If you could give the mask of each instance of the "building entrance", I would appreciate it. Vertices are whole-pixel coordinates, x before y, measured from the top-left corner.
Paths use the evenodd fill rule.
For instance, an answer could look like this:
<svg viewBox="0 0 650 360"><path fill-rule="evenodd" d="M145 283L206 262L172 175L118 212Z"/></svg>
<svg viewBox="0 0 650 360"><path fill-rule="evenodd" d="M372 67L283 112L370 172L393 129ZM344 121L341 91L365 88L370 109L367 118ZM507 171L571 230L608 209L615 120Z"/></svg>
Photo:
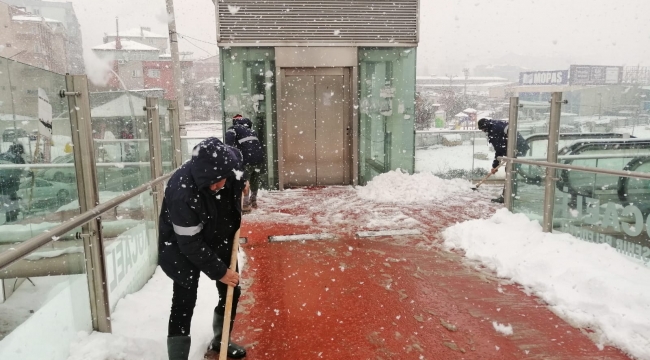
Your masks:
<svg viewBox="0 0 650 360"><path fill-rule="evenodd" d="M281 100L282 112L281 124L282 134L282 180L284 187L324 185L344 185L351 184L351 160L352 128L350 101L350 68L282 68Z"/></svg>

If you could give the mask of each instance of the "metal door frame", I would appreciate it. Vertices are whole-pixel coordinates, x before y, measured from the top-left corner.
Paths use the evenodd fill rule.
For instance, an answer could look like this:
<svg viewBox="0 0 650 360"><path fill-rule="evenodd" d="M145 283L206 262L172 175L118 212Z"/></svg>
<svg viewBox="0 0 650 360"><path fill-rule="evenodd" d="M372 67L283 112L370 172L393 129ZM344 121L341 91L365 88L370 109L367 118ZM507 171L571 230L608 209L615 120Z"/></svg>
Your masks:
<svg viewBox="0 0 650 360"><path fill-rule="evenodd" d="M357 118L354 109L356 102L356 85L356 81L352 81L356 73L356 67L342 66L338 67L281 67L277 68L277 94L278 100L277 137L278 171L279 189L283 191L284 187L283 165L284 157L284 147L283 138L285 129L286 117L283 104L283 100L282 87L285 83L287 76L314 76L341 75L344 77L343 84L346 93L344 98L348 105L344 107L344 117L347 118L347 139L348 145L343 149L346 169L344 176L345 185L356 185L357 175L357 154L355 150L358 143L358 126L355 120Z"/></svg>
<svg viewBox="0 0 650 360"><path fill-rule="evenodd" d="M358 104L359 100L358 91L358 74L359 70L358 55L358 45L350 46L321 46L313 45L287 47L281 46L275 46L275 75L276 96L275 103L277 107L276 134L277 138L278 184L282 191L284 180L282 173L282 152L283 146L281 137L284 114L282 107L282 88L285 78L283 69L290 68L307 68L311 69L332 68L351 68L350 87L350 100L352 129L351 150L351 182L353 186L358 184L359 174L358 146L359 142L359 125Z"/></svg>

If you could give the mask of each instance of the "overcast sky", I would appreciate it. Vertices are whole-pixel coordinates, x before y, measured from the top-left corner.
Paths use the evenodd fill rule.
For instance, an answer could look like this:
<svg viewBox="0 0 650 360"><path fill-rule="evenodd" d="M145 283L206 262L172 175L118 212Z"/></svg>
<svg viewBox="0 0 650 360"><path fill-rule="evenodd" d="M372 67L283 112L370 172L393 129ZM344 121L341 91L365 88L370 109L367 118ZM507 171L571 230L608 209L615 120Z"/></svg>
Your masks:
<svg viewBox="0 0 650 360"><path fill-rule="evenodd" d="M420 74L460 74L463 67L473 68L477 64L506 64L530 66L534 70L567 68L570 63L616 65L650 65L650 0L420 0L421 6L418 66ZM154 32L167 35L165 0L67 0L73 3L82 28L84 47L88 49L102 43L103 33L115 31L115 17L119 16L121 29L143 26L151 27ZM217 47L208 43L216 43L214 8L212 0L175 0L178 32L206 42L179 39L181 51L191 51L200 58L216 53Z"/></svg>

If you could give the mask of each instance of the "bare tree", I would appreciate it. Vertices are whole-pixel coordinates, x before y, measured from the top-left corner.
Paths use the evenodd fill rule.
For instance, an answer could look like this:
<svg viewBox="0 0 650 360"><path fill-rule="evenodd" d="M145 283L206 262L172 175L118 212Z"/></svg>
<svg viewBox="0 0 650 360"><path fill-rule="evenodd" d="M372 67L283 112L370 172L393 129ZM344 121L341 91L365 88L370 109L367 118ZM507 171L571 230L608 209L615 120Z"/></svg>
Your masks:
<svg viewBox="0 0 650 360"><path fill-rule="evenodd" d="M425 130L430 128L432 124L432 120L435 114L436 109L433 103L432 99L424 97L418 92L416 95L415 123L416 130Z"/></svg>

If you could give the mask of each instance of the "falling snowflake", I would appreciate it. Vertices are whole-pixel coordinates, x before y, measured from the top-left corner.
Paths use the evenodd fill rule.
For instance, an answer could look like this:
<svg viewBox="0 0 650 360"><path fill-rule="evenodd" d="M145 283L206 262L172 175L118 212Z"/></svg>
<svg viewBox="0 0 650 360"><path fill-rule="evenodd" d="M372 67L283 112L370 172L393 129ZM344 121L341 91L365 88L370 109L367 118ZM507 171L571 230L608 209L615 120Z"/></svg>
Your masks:
<svg viewBox="0 0 650 360"><path fill-rule="evenodd" d="M238 13L241 7L233 5L228 5L228 9L231 14L234 15Z"/></svg>

